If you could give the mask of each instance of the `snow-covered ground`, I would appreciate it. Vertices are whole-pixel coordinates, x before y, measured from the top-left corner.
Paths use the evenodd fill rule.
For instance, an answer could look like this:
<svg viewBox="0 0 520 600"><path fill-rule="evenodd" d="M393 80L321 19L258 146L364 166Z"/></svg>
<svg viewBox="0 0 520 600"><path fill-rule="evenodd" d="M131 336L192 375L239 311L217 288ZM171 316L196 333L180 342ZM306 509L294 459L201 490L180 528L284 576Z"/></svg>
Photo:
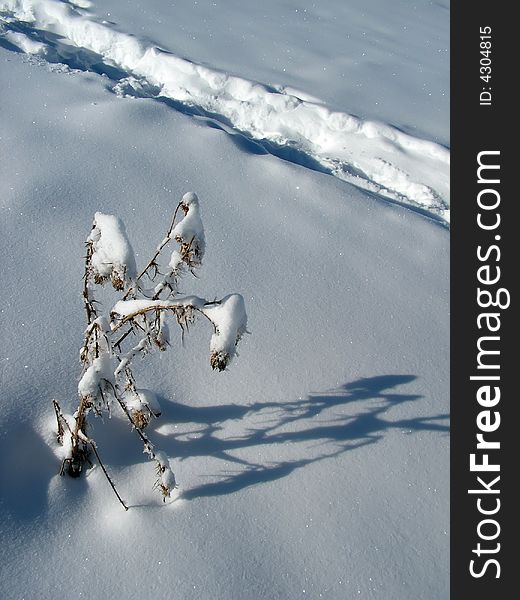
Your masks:
<svg viewBox="0 0 520 600"><path fill-rule="evenodd" d="M368 1L295 2L184 2L0 0L0 182L2 287L0 291L2 406L0 428L1 598L157 598L231 600L270 598L433 600L448 597L449 532L448 389L449 374L448 287L449 232L443 221L448 215L448 4ZM212 298L239 291L245 298L249 329L229 370L218 374L208 366L209 323L200 320L185 337L185 348L172 324L172 348L135 364L137 383L158 393L164 414L150 425L149 437L168 455L180 486L166 505L152 488L155 468L115 407L111 419L92 419L92 437L130 510L125 514L98 467L81 480L63 479L53 440L53 397L69 412L75 410L80 372L78 354L85 325L81 298L84 246L96 210L122 218L141 269L165 234L178 201L187 190L198 193L206 234L206 255L198 279L184 279L181 292ZM107 291L100 298L108 309L117 298Z"/></svg>
<svg viewBox="0 0 520 600"><path fill-rule="evenodd" d="M99 69L114 80L113 91L122 96L155 98L172 102L193 113L211 116L220 124L238 131L247 138L260 142L261 147L277 154L314 166L367 190L401 202L422 208L449 221L449 151L442 146L407 134L385 123L359 118L351 114L326 108L319 99L283 86L266 85L204 66L174 55L170 51L116 29L113 23L98 18L82 8L57 0L3 0L5 37L8 43L25 52L84 69Z"/></svg>

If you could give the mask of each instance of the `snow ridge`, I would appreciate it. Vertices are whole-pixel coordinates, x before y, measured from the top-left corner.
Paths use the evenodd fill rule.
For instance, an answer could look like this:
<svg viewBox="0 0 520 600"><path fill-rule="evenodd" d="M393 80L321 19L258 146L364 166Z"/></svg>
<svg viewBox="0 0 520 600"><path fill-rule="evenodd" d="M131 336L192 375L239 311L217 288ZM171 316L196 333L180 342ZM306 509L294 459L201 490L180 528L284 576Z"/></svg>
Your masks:
<svg viewBox="0 0 520 600"><path fill-rule="evenodd" d="M359 187L420 209L449 221L449 150L437 144L408 135L387 124L363 120L347 113L331 111L321 104L303 99L281 88L279 90L191 62L156 46L149 45L132 35L115 30L112 26L98 19L80 3L73 4L54 0L0 0L0 24L4 23L5 37L24 52L37 54L45 58L46 50L39 42L35 44L36 29L66 38L64 43L98 54L105 65L115 67L126 75L115 87L115 91L123 95L167 98L199 110L255 140L266 141L305 153L334 175ZM11 32L9 26L13 24L31 24L33 31L25 27L27 33Z"/></svg>

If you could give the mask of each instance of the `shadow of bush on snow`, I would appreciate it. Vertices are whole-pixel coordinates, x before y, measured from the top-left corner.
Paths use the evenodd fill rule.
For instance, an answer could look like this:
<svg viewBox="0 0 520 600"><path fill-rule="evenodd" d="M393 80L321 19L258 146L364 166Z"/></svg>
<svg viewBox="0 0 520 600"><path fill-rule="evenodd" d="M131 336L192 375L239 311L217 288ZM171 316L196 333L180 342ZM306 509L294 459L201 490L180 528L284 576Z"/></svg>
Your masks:
<svg viewBox="0 0 520 600"><path fill-rule="evenodd" d="M278 480L310 464L379 442L390 429L408 433L428 431L446 434L449 430L447 414L396 419L389 413L396 406L421 400L421 395L403 393L396 389L417 379L412 375L384 375L360 379L344 385L339 389L287 402L258 402L250 405L230 404L207 406L191 406L162 399L163 415L153 426L152 437L173 460L173 466L184 460L201 458L206 472L199 472L195 462L191 487L180 484L181 498L188 500L204 497L232 494L248 487ZM34 519L48 510L48 487L51 479L56 481L73 503L81 502L87 491L87 483L57 476L60 465L57 457L38 432L28 425L23 423L9 429L9 435L3 440L9 451L0 453L0 480L3 504L10 513L24 519ZM128 423L121 418L92 419L92 436L98 441L104 461L117 480L117 472L147 461L134 435L127 435ZM129 492L120 480L124 493ZM229 471L230 463L237 467Z"/></svg>
<svg viewBox="0 0 520 600"><path fill-rule="evenodd" d="M387 415L389 410L399 404L418 401L422 396L395 392L393 388L415 381L414 375L384 375L361 379L344 385L338 390L321 394L311 394L307 398L286 402L267 402L244 406L233 404L197 407L163 401L163 420L178 424L190 424L196 428L184 434L169 433L161 436L160 446L176 461L196 457L210 457L237 464L237 471L216 473L218 480L184 490L181 494L184 499L230 494L250 486L280 479L305 466L376 442L389 430L399 430L409 433L420 431L449 432L448 414L394 420ZM289 456L286 460L268 460L268 454L282 454ZM265 460L251 460L250 455L258 456L259 451L265 455ZM354 411L352 404L362 402ZM163 431L159 425L156 434Z"/></svg>

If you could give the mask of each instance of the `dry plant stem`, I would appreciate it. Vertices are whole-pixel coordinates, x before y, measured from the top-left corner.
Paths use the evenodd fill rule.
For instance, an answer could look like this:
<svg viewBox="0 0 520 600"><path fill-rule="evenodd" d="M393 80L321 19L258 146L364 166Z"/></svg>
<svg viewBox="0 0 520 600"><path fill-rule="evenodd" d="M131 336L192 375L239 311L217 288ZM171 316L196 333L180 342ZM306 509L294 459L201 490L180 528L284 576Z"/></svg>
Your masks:
<svg viewBox="0 0 520 600"><path fill-rule="evenodd" d="M132 390L137 396L138 394L134 377L130 367L131 362L136 355L145 350L146 344L144 338L140 343L129 351L124 357L118 356L119 365L115 372L116 378L124 371L127 383L126 388ZM133 418L121 397L121 392L119 387L116 382L116 386L112 386L114 396L131 424L133 429L137 432L142 441L146 451L153 460L157 460L155 454L153 445Z"/></svg>
<svg viewBox="0 0 520 600"><path fill-rule="evenodd" d="M158 286L158 291L154 293L153 297L152 295L152 300L156 300L159 299L161 294L164 290L165 289L169 289L171 295L174 295L174 291L170 284L166 283L167 279L172 276L173 272L173 269L170 269L166 274L162 281Z"/></svg>
<svg viewBox="0 0 520 600"><path fill-rule="evenodd" d="M86 398L81 398L78 408L74 416L75 420L75 427L71 434L72 451L68 469L69 474L74 477L78 477L82 471L85 460L86 452L86 448L85 443L82 438L88 439L86 433L87 417L88 413L92 407L92 402ZM95 344L95 357L99 357L99 332L96 326L90 327L98 317L95 307L95 299L90 295L89 283L92 267L92 261L93 249L92 242L87 241L86 246L83 292L83 300L86 313L88 328L85 337L84 348L87 353L88 346L92 336L94 336Z"/></svg>
<svg viewBox="0 0 520 600"><path fill-rule="evenodd" d="M128 511L128 507L123 500L119 494L106 469L100 457L95 444L92 440L89 440L89 444L93 451L105 475L113 490L119 501L122 505L126 511Z"/></svg>
<svg viewBox="0 0 520 600"><path fill-rule="evenodd" d="M130 328L127 332L122 335L117 341L113 343L113 346L118 349L121 350L121 344L126 338L130 333L134 333L133 328Z"/></svg>
<svg viewBox="0 0 520 600"><path fill-rule="evenodd" d="M197 312L201 314L212 323L215 328L216 326L214 322L198 307L191 305L185 305L181 304L177 305L156 305L139 310L124 317L118 322L112 325L112 333L118 330L123 326L134 319L138 316L143 316L153 311L171 311L178 316L177 312L185 309L189 309ZM204 306L219 304L218 300L213 302L205 302Z"/></svg>
<svg viewBox="0 0 520 600"><path fill-rule="evenodd" d="M58 443L62 444L63 440L63 436L65 431L64 429L63 422L64 420L66 424L66 422L61 412L61 410L57 401L53 399L53 406L55 411L57 422L57 439Z"/></svg>
<svg viewBox="0 0 520 600"><path fill-rule="evenodd" d="M118 356L119 365L113 374L117 377L123 369L128 370L131 362L135 356L141 352L145 351L148 344L147 338L143 338L139 343L122 357Z"/></svg>
<svg viewBox="0 0 520 600"><path fill-rule="evenodd" d="M116 496L125 509L128 510L128 508L119 494L102 461L95 444L93 441L85 437L85 441L90 445L97 459L99 464L103 471ZM62 437L65 429L64 424L73 439L74 435L62 412L60 407L56 400L53 400L53 404L55 411L58 424L58 440L59 442L60 431ZM68 471L70 475L70 467L73 459L70 458L63 461L60 471L60 475L64 474L66 462L69 466Z"/></svg>
<svg viewBox="0 0 520 600"><path fill-rule="evenodd" d="M179 202L174 213L170 227L165 237L157 249L155 253L141 272L136 278L136 285L139 281L150 268L156 264L156 260L165 246L171 241L171 235L175 226L175 222L178 211L182 204L182 202ZM133 289L129 289L123 298L125 301L131 294Z"/></svg>
<svg viewBox="0 0 520 600"><path fill-rule="evenodd" d="M87 316L87 323L90 324L97 318L97 313L94 306L95 302L90 296L89 289L89 277L91 270L91 264L93 251L91 242L87 242L86 246L87 250L85 261L84 281L83 296L84 304Z"/></svg>
<svg viewBox="0 0 520 600"><path fill-rule="evenodd" d="M61 476L65 469L65 464L67 464L67 472L72 477L78 477L82 471L83 463L88 459L84 444L80 437L87 439L84 433L81 429L85 424L85 409L82 410L82 417L79 419L75 418L75 426L74 431L70 428L69 424L65 418L57 401L53 399L53 404L55 411L58 426L57 439L58 443L62 444L65 428L69 431L71 439L71 456L63 461L60 471Z"/></svg>
<svg viewBox="0 0 520 600"><path fill-rule="evenodd" d="M117 401L120 405L123 411L127 417L133 428L136 432L140 438L143 443L145 450L154 461L158 462L154 449L154 446L147 437L145 433L137 426L132 417L125 404L121 399L117 389L114 389L114 395Z"/></svg>
<svg viewBox="0 0 520 600"><path fill-rule="evenodd" d="M158 285L156 289L157 289L152 298L152 300L156 300L160 298L161 293L166 289L169 289L172 296L173 296L177 293L175 291L168 282L173 275L176 270L172 268L167 271L163 279ZM190 268L190 272L196 277L197 277L191 266L189 259L189 255L194 239L193 237L189 244L182 250L181 248L181 254L184 260Z"/></svg>
<svg viewBox="0 0 520 600"><path fill-rule="evenodd" d="M77 477L81 474L87 453L85 441L84 440L89 438L86 436L87 415L92 407L92 403L86 398L81 398L76 414L74 415L75 423L74 429L71 433L71 454L68 472L72 477Z"/></svg>
<svg viewBox="0 0 520 600"><path fill-rule="evenodd" d="M87 463L92 464L88 455L94 453L121 506L128 510L100 458L95 443L88 435L88 415L92 409L97 415L109 410L112 399L116 400L143 444L145 453L156 463L158 479L154 487L160 489L164 501L177 486L167 455L152 444L144 430L151 417L159 415L139 392L132 371L133 362L136 356L145 354L156 346L162 351L170 344L166 315L174 316L182 332L182 339L199 312L212 323L214 330L210 351L220 333L217 325L219 312L212 313L207 307L222 303L216 300L211 302L194 296L176 300L179 278L201 265L205 247L204 232L198 211L198 199L194 193L185 194L177 205L167 233L142 271L136 277L134 256L121 223L114 216L97 213L93 226L95 230L87 238L82 296L87 320L87 324L80 356L84 371L78 386L79 404L72 420L66 420L56 402L54 406L58 423L58 441L65 442L69 450L62 466L73 477L79 476ZM119 305L122 313L98 314L97 303L94 297L94 285L102 285L109 280L118 292L126 286L122 301L139 298L138 306L145 307L126 315L125 303ZM180 245L169 260L165 274L160 272L158 261L161 253L173 239ZM226 351L211 351L210 364L213 369L224 370L232 356ZM193 219L177 229L176 219L181 209L187 217L193 202L194 208ZM146 274L155 286L153 290L145 289L141 280ZM239 339L242 326L237 323L241 315L232 313L231 319L237 322L236 344ZM130 334L137 336L138 344L127 341ZM110 277L105 271L112 269ZM229 342L221 342L227 348ZM114 359L118 365L114 371Z"/></svg>

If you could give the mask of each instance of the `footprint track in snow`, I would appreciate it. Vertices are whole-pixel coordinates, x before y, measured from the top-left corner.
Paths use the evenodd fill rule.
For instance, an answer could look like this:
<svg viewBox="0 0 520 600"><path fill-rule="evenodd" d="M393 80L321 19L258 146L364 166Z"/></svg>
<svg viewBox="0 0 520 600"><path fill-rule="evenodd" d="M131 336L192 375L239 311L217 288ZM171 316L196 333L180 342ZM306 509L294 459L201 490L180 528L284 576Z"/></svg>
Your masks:
<svg viewBox="0 0 520 600"><path fill-rule="evenodd" d="M370 192L415 208L445 222L449 221L449 150L432 142L413 137L387 124L363 120L351 114L331 111L322 104L298 97L295 92L251 81L194 63L115 29L113 25L98 19L88 10L93 3L82 1L65 3L54 0L0 0L0 40L4 38L6 47L39 57L51 63L63 63L72 68L104 74L112 81L111 90L122 96L158 99L183 112L208 118L231 134L242 134L268 152L284 159L331 174Z"/></svg>

